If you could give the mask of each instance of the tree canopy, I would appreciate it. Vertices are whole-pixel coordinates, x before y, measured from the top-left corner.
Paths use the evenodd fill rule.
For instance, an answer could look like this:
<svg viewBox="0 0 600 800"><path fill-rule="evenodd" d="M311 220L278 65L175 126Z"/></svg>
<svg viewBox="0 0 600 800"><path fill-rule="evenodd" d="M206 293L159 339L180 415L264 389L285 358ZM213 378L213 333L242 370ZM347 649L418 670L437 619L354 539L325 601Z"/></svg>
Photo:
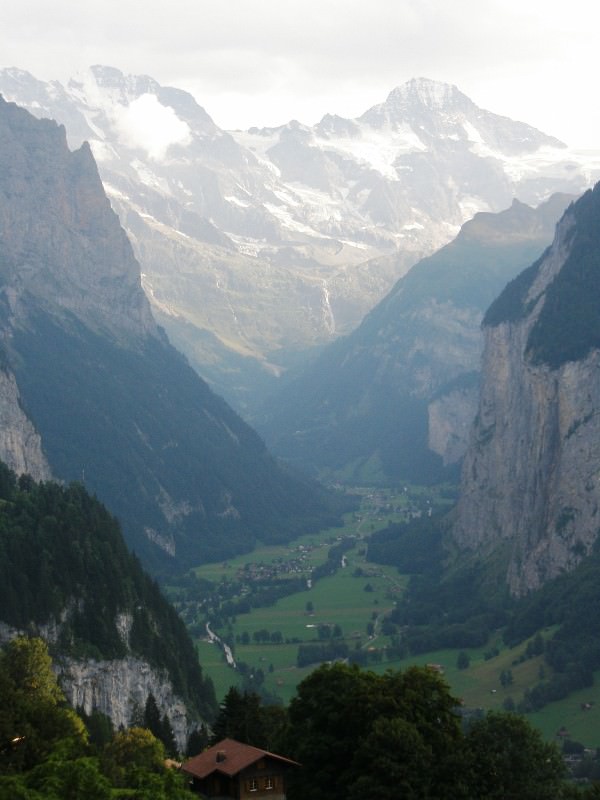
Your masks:
<svg viewBox="0 0 600 800"><path fill-rule="evenodd" d="M468 730L466 741L473 796L502 800L546 800L553 797L560 797L565 766L560 753L554 745L544 742L540 733L529 725L524 718L512 713L489 712L486 716L474 722Z"/></svg>
<svg viewBox="0 0 600 800"><path fill-rule="evenodd" d="M460 719L456 713L458 702L439 675L428 669L412 668L404 672L389 672L382 676L338 663L321 666L299 685L297 695L289 706L291 755L303 765L290 792L291 799L309 796L314 800L344 800L349 797L359 797L370 781L375 781L378 797L398 796L398 781L411 796L451 797L457 795L447 793L448 777L461 738Z"/></svg>
<svg viewBox="0 0 600 800"><path fill-rule="evenodd" d="M259 696L232 688L226 696L213 731L214 739L228 736L298 760L301 767L292 770L288 800L363 800L370 797L379 800L561 800L598 797L597 786L580 790L564 781L565 765L555 745L546 743L524 718L512 713L492 712L464 726L458 702L439 673L423 666L378 674L341 663L321 666L302 681L288 709L262 706ZM181 800L189 794L180 775L164 768L165 746L144 726L109 733L108 741L92 742L81 719L65 705L42 640L20 638L12 642L0 655L0 736L0 800L78 800L87 796L100 800L132 798L139 800ZM149 700L144 716L158 726L160 721L154 702Z"/></svg>
<svg viewBox="0 0 600 800"><path fill-rule="evenodd" d="M297 694L290 704L286 753L303 765L294 773L288 796L290 800L352 800L405 798L446 800L481 800L491 798L538 800L573 796L570 789L563 781L565 767L557 747L543 741L541 735L519 716L506 713L489 714L473 724L464 732L458 699L453 696L442 677L430 668L412 667L403 672L389 671L383 675L339 663L320 667L300 683Z"/></svg>

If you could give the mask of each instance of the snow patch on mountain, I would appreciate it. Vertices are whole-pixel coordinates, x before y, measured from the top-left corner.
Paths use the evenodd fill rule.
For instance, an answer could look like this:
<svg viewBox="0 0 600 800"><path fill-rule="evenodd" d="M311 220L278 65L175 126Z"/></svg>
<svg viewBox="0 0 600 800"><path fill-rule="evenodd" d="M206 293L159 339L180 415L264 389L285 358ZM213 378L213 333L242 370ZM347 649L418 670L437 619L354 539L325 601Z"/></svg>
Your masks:
<svg viewBox="0 0 600 800"><path fill-rule="evenodd" d="M344 203L341 197L336 199L330 194L305 185L297 182L290 182L289 186L293 191L297 199L294 205L300 205L305 209L309 218L315 222L322 222L330 220L341 221L344 207Z"/></svg>
<svg viewBox="0 0 600 800"><path fill-rule="evenodd" d="M240 146L252 153L260 164L265 167L277 178L281 176L281 171L271 160L268 154L269 150L279 142L279 129L262 129L252 128L247 131L236 130L228 132Z"/></svg>
<svg viewBox="0 0 600 800"><path fill-rule="evenodd" d="M596 152L570 150L566 152L550 147L543 147L536 152L520 157L502 157L503 167L510 178L516 182L522 181L543 175L550 179L580 174L584 176L586 181L591 183L596 180L600 169L600 153Z"/></svg>
<svg viewBox="0 0 600 800"><path fill-rule="evenodd" d="M318 238L327 238L324 234L320 233L314 228L294 218L291 212L281 205L276 205L272 203L265 203L264 206L271 214L279 220L282 226L286 229Z"/></svg>
<svg viewBox="0 0 600 800"><path fill-rule="evenodd" d="M475 127L475 126L468 121L463 122L463 128L468 140L480 144L484 144L484 140L481 134Z"/></svg>
<svg viewBox="0 0 600 800"><path fill-rule="evenodd" d="M114 147L110 144L100 139L91 139L89 143L96 161L100 163L110 162L118 160L118 155Z"/></svg>
<svg viewBox="0 0 600 800"><path fill-rule="evenodd" d="M249 208L250 203L243 201L234 195L230 195L223 198L228 202L241 208Z"/></svg>
<svg viewBox="0 0 600 800"><path fill-rule="evenodd" d="M168 179L165 177L157 175L148 165L139 159L136 159L130 163L137 175L141 183L154 189L167 196L172 195L172 191Z"/></svg>
<svg viewBox="0 0 600 800"><path fill-rule="evenodd" d="M399 155L426 151L427 147L410 125L405 124L393 129L389 127L377 130L365 125L357 126L357 133L352 137L333 138L315 137L314 144L322 150L340 153L344 156L380 173L385 178L392 181L401 180L395 162Z"/></svg>

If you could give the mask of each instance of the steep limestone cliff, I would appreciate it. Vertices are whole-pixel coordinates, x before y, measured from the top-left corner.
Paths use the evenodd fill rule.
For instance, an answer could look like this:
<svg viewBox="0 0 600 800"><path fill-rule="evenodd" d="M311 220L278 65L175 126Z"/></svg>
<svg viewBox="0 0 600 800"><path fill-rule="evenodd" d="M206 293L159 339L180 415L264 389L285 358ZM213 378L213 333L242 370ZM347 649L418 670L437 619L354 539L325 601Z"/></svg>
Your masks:
<svg viewBox="0 0 600 800"><path fill-rule="evenodd" d="M90 148L85 142L75 153L68 149L65 128L49 120L34 121L28 112L0 98L0 273L4 311L13 321L22 322L33 299L41 308L71 313L92 330L113 337L142 337L159 334L149 304L141 289L140 271L129 242L104 192Z"/></svg>
<svg viewBox="0 0 600 800"><path fill-rule="evenodd" d="M75 154L68 151L65 129L48 120L33 123L28 113L0 98L0 319L4 344L10 349L14 327L28 327L28 311L33 303L42 308L74 315L91 329L118 339L158 335L158 330L141 287L139 269L130 245L106 197L89 146L83 145ZM14 372L5 363L0 371L0 458L18 474L26 472L36 479L49 479L51 472L39 433L25 410Z"/></svg>
<svg viewBox="0 0 600 800"><path fill-rule="evenodd" d="M130 726L135 708L143 710L149 695L153 694L161 715L167 713L179 748L183 751L192 727L187 709L182 699L176 696L166 675L159 672L144 661L130 657L125 659L100 661L88 660L60 659L57 670L61 686L69 703L75 708L82 707L88 715L94 710L108 715L116 728Z"/></svg>
<svg viewBox="0 0 600 800"><path fill-rule="evenodd" d="M41 437L21 407L19 390L14 375L7 370L0 369L0 460L4 461L16 474L28 473L36 480L44 480L51 478L51 471L41 445Z"/></svg>
<svg viewBox="0 0 600 800"><path fill-rule="evenodd" d="M590 551L600 532L600 341L598 337L598 277L600 273L600 250L598 243L600 224L600 189L596 187L568 209L558 226L554 242L541 259L512 282L489 309L484 321L485 344L479 408L463 467L461 493L453 535L461 547L484 557L502 549L507 560L507 580L512 593L520 596L575 565Z"/></svg>
<svg viewBox="0 0 600 800"><path fill-rule="evenodd" d="M430 402L428 408L428 445L431 450L441 456L445 466L459 462L464 455L468 445L470 430L477 409L478 395L478 386L474 385L453 388L437 397Z"/></svg>
<svg viewBox="0 0 600 800"><path fill-rule="evenodd" d="M166 672L158 670L142 659L131 657L119 659L76 659L63 656L54 661L54 668L67 701L74 708L80 707L88 714L95 710L107 715L111 720L115 728L128 727L131 723L134 711L144 708L149 695L153 694L161 715L167 714L178 746L183 753L189 734L199 723L192 719L184 701L174 692L172 684ZM35 633L48 642L56 644L61 626L54 621L50 625L36 626ZM4 645L12 639L25 633L0 621L0 645Z"/></svg>

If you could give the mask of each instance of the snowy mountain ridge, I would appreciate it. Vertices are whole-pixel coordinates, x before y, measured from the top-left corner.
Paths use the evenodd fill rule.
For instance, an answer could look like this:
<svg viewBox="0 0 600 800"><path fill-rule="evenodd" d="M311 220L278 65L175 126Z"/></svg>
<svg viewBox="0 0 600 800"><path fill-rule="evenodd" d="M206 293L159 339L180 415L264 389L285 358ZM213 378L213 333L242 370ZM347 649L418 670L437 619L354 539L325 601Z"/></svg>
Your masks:
<svg viewBox="0 0 600 800"><path fill-rule="evenodd" d="M303 357L301 353L350 331L413 263L450 241L463 222L479 211L500 211L517 198L534 206L556 191L579 194L600 175L600 155L585 156L569 151L562 142L527 125L481 110L454 86L420 77L394 89L385 100L351 121L329 113L312 128L294 120L281 127L228 132L221 130L188 92L161 85L151 77L125 75L113 67L95 66L62 85L55 81L46 84L19 69L0 70L0 93L40 117L49 116L64 124L72 148L89 141L109 197L131 239L156 316L199 371L238 408L244 409L260 385L266 390L275 378Z"/></svg>

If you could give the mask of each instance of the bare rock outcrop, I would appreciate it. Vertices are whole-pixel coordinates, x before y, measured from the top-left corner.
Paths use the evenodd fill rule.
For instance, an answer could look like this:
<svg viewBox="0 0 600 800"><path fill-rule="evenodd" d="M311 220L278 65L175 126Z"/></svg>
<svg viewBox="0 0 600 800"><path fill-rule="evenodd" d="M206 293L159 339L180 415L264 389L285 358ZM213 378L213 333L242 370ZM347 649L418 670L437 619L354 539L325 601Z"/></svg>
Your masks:
<svg viewBox="0 0 600 800"><path fill-rule="evenodd" d="M61 659L57 670L61 686L69 703L75 708L80 707L88 714L95 710L103 713L110 717L115 728L131 725L134 711L143 710L149 695L153 695L160 713L168 715L178 747L183 751L192 726L183 700L177 697L167 676L152 667L146 662L133 657L123 659L105 660L90 660Z"/></svg>
<svg viewBox="0 0 600 800"><path fill-rule="evenodd" d="M506 289L486 314L482 380L479 407L464 465L454 536L460 547L484 557L501 552L506 562L508 584L513 595L522 595L579 563L591 551L600 531L600 350L593 336L594 320L586 321L582 329L589 340L578 338L572 346L573 315L586 313L584 309L570 308L563 294L579 282L592 279L597 269L596 243L592 241L589 225L600 216L598 187L568 209L560 223L551 249ZM561 313L560 323L548 324L550 314Z"/></svg>
<svg viewBox="0 0 600 800"><path fill-rule="evenodd" d="M0 240L2 247L0 274L4 312L13 323L23 324L32 299L43 308L61 309L75 316L91 329L113 337L144 337L158 332L141 285L140 271L130 244L104 192L89 145L85 143L73 153L69 149L64 128L49 120L34 121L26 111L0 98Z"/></svg>
<svg viewBox="0 0 600 800"><path fill-rule="evenodd" d="M42 448L41 437L21 407L19 390L14 376L11 372L0 369L0 458L18 475L25 473L29 474L36 480L48 480L51 476L51 471L45 455Z"/></svg>
<svg viewBox="0 0 600 800"><path fill-rule="evenodd" d="M160 714L168 716L179 751L184 752L190 732L198 727L198 719L193 719L183 699L174 691L172 683L166 671L158 669L142 659L131 655L118 659L73 658L63 655L55 658L53 666L66 699L73 709L80 708L87 714L97 711L107 715L115 728L132 726L135 715L143 712L149 695L153 695ZM56 644L62 628L61 620L52 619L47 624L32 626L28 633L33 633L48 642ZM24 635L24 631L0 621L0 645L4 645L15 637ZM125 640L132 621L129 615L121 615L117 622Z"/></svg>

